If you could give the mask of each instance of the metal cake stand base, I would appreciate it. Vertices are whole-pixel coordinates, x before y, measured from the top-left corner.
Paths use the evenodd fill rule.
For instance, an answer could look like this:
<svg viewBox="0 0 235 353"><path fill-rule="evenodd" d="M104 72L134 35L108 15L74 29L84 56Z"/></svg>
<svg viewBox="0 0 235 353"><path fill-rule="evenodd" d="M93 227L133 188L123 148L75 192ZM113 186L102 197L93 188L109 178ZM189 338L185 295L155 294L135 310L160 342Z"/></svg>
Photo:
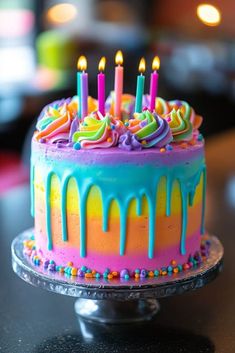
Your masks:
<svg viewBox="0 0 235 353"><path fill-rule="evenodd" d="M102 278L98 280L93 278L90 279L63 275L57 272L52 272L43 269L43 266L37 267L31 262L30 258L24 255L23 248L23 241L29 239L32 234L32 230L26 231L15 238L12 243L12 264L14 272L23 280L35 286L60 294L76 297L78 298L75 303L75 313L86 320L104 323L124 323L144 321L152 318L159 310L159 304L157 299L182 293L200 288L216 278L222 269L223 257L223 247L219 240L214 236L207 236L211 243L209 257L198 267L194 268L175 274L138 280L132 279L127 280L118 279L106 280Z"/></svg>

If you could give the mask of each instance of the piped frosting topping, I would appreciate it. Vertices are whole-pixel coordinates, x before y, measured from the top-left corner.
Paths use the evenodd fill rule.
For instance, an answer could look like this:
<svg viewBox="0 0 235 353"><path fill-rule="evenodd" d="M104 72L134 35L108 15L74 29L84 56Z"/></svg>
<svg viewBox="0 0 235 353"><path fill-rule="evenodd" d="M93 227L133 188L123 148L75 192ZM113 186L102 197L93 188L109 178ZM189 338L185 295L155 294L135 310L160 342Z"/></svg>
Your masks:
<svg viewBox="0 0 235 353"><path fill-rule="evenodd" d="M114 96L112 91L105 104L107 114L104 117L97 109L97 101L89 96L88 103L88 116L79 121L77 114L78 108L78 100L77 96L59 101L54 102L44 108L38 119L34 138L40 142L65 146L73 147L78 150L83 149L105 148L116 147L129 151L150 148L157 148L161 149L170 144L192 141L198 137L198 129L202 122L202 117L196 114L194 110L187 102L176 100L167 101L159 97L156 100L155 111L151 113L147 108L149 105L149 95L143 96L143 111L140 113L134 113L135 97L125 93L122 98L122 119L114 118Z"/></svg>

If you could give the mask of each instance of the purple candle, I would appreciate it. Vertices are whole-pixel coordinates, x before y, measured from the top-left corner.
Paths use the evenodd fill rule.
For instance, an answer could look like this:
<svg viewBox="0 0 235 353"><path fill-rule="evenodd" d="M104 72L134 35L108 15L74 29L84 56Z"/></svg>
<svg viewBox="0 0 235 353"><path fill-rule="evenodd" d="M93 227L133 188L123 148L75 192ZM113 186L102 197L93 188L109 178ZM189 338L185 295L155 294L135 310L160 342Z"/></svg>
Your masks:
<svg viewBox="0 0 235 353"><path fill-rule="evenodd" d="M104 116L105 114L105 75L103 72L105 68L106 61L106 57L102 57L99 63L99 70L100 72L97 77L98 95L98 109L100 113Z"/></svg>
<svg viewBox="0 0 235 353"><path fill-rule="evenodd" d="M158 89L158 75L159 77L157 70L159 69L160 65L160 60L158 56L155 56L153 60L152 67L153 72L152 72L151 76L150 87L150 111L154 111L155 109L155 103L157 95Z"/></svg>
<svg viewBox="0 0 235 353"><path fill-rule="evenodd" d="M81 84L80 82L81 93L80 91L81 97L81 117L83 118L87 116L88 112L88 75L85 71L87 67L87 61L85 56L81 56L79 60L80 65L80 69L82 72L80 76Z"/></svg>

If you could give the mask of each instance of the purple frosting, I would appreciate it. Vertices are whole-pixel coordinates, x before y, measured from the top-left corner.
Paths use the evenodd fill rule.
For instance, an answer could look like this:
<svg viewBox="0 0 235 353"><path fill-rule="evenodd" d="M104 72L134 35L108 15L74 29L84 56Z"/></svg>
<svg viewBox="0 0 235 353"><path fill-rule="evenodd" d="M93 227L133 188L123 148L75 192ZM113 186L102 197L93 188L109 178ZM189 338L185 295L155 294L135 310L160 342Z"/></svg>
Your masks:
<svg viewBox="0 0 235 353"><path fill-rule="evenodd" d="M73 134L77 131L79 126L79 122L77 116L73 119L73 120L70 127L69 137L69 141L71 144L72 140Z"/></svg>
<svg viewBox="0 0 235 353"><path fill-rule="evenodd" d="M138 140L136 136L134 135L129 131L125 132L127 133L122 134L119 138L119 142L118 147L124 150L131 151L129 150L134 150L138 151L142 149L142 145Z"/></svg>

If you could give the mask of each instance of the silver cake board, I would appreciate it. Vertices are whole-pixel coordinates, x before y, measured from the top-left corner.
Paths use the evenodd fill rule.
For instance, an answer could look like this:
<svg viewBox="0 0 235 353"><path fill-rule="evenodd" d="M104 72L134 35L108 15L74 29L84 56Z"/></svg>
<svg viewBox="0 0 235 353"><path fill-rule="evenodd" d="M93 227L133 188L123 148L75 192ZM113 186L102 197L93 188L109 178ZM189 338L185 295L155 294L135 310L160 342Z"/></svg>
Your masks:
<svg viewBox="0 0 235 353"><path fill-rule="evenodd" d="M197 289L202 287L215 279L222 269L223 263L223 246L216 236L207 236L211 243L209 255L203 263L197 267L171 275L140 279L137 281L133 278L126 280L121 278L109 280L105 279L85 278L71 276L61 275L61 273L48 271L41 266L35 266L32 262L29 257L24 254L23 242L30 239L32 234L32 230L21 233L12 241L12 264L14 272L22 279L28 283L55 293L61 294L78 298L75 303L75 311L78 316L86 320L104 323L118 323L137 322L151 319L159 310L159 304L157 299L183 293Z"/></svg>

